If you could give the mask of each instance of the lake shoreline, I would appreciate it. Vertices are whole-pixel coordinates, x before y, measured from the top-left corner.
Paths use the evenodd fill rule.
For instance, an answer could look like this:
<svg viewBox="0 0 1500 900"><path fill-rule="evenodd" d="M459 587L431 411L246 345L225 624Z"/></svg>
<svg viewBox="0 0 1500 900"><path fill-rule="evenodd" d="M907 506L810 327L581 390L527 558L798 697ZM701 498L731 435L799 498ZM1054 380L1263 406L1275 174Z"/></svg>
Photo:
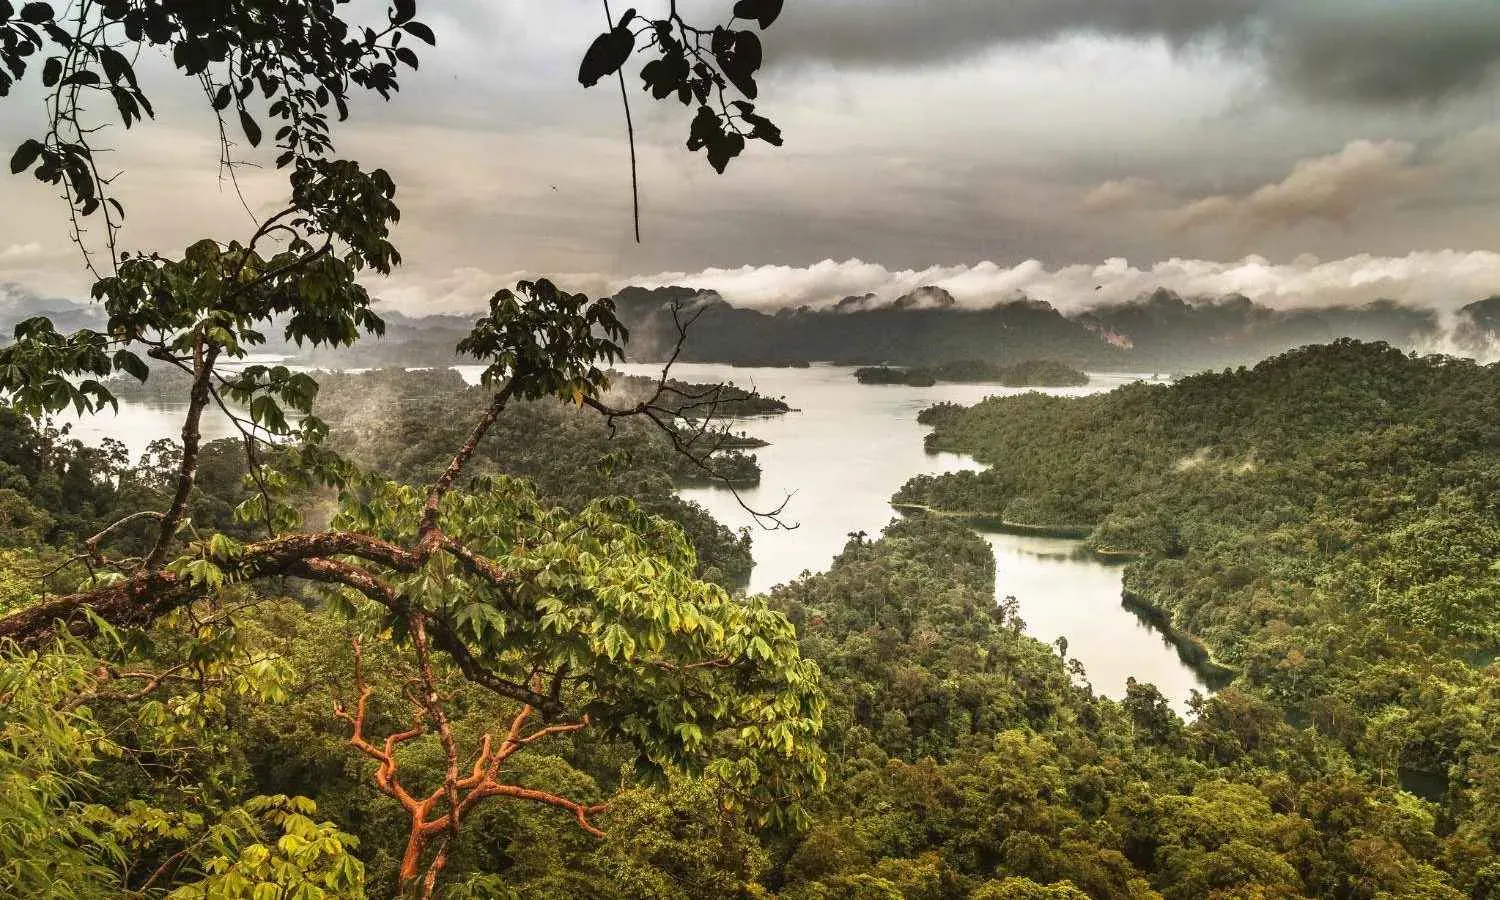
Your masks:
<svg viewBox="0 0 1500 900"><path fill-rule="evenodd" d="M1121 605L1149 624L1173 645L1183 662L1187 665L1215 690L1220 690L1239 676L1238 670L1215 658L1208 646L1197 636L1176 626L1167 611L1151 602L1141 595L1127 589L1122 591Z"/></svg>

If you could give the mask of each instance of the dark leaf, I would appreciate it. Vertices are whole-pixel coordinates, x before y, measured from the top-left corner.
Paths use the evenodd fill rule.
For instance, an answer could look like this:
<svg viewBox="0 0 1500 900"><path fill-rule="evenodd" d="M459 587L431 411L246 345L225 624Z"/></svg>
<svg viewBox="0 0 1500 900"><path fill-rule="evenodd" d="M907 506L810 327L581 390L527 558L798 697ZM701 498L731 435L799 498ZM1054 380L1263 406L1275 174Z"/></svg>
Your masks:
<svg viewBox="0 0 1500 900"><path fill-rule="evenodd" d="M393 12L391 18L391 23L399 25L411 20L415 14L415 0L393 0Z"/></svg>
<svg viewBox="0 0 1500 900"><path fill-rule="evenodd" d="M213 106L216 111L222 111L228 107L232 99L232 93L229 85L221 85L216 91L213 98Z"/></svg>
<svg viewBox="0 0 1500 900"><path fill-rule="evenodd" d="M254 146L258 146L262 136L261 129L247 111L242 108L239 112L240 123L247 139Z"/></svg>
<svg viewBox="0 0 1500 900"><path fill-rule="evenodd" d="M44 87L51 87L57 84L61 77L63 65L61 58L53 56L48 58L44 63L42 79Z"/></svg>
<svg viewBox="0 0 1500 900"><path fill-rule="evenodd" d="M15 152L10 162L12 174L18 174L30 168L42 153L43 146L38 140L28 139L21 144Z"/></svg>
<svg viewBox="0 0 1500 900"><path fill-rule="evenodd" d="M578 77L581 84L586 87L591 87L601 79L618 71L629 58L634 46L634 37L627 28L616 28L598 36L587 51L581 64Z"/></svg>
<svg viewBox="0 0 1500 900"><path fill-rule="evenodd" d="M436 41L435 36L431 29L423 23L413 21L405 23L402 27L404 31L421 40L430 45L435 45Z"/></svg>
<svg viewBox="0 0 1500 900"><path fill-rule="evenodd" d="M42 2L29 2L22 7L20 15L21 20L28 23L38 25L55 19L53 10L50 4Z"/></svg>
<svg viewBox="0 0 1500 900"><path fill-rule="evenodd" d="M768 28L779 17L783 7L783 0L739 0L733 8L733 15L738 18L755 20L762 29Z"/></svg>
<svg viewBox="0 0 1500 900"><path fill-rule="evenodd" d="M137 84L133 68L127 58L119 52L111 48L104 47L99 50L99 58L107 76L111 82L116 84L127 83L134 87Z"/></svg>
<svg viewBox="0 0 1500 900"><path fill-rule="evenodd" d="M753 75L760 68L762 60L762 48L760 40L752 31L733 32L732 40L726 48L715 50L715 55L725 76L741 93L752 100L756 98L758 91Z"/></svg>
<svg viewBox="0 0 1500 900"><path fill-rule="evenodd" d="M707 143L707 151L710 164L719 174L723 174L730 160L737 156L743 151L745 144L744 138L737 133L729 132L712 141Z"/></svg>
<svg viewBox="0 0 1500 900"><path fill-rule="evenodd" d="M116 369L123 371L140 381L145 382L149 375L149 369L146 363L131 351L121 349L114 354L113 363Z"/></svg>

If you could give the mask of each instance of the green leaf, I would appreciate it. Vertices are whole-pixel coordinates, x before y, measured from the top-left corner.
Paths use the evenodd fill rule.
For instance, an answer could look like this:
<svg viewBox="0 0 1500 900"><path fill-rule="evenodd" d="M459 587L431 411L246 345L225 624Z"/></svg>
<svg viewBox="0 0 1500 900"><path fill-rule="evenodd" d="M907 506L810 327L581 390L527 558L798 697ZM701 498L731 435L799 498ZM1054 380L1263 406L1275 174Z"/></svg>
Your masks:
<svg viewBox="0 0 1500 900"><path fill-rule="evenodd" d="M150 372L148 365L135 354L129 350L121 349L114 354L113 363L116 369L123 371L140 381L144 382L148 379Z"/></svg>

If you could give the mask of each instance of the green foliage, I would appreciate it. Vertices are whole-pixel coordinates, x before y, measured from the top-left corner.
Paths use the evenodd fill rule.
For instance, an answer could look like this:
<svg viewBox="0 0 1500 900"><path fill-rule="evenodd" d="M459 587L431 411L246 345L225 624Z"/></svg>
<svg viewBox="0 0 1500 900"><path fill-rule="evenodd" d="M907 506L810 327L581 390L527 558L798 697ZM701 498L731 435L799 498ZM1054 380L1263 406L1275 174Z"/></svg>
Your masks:
<svg viewBox="0 0 1500 900"><path fill-rule="evenodd" d="M438 522L445 533L508 574L504 584L474 583L457 563L440 556L410 576L390 572L389 581L402 597L450 623L456 637L495 674L525 685L534 671L565 672L579 690L568 704L635 749L644 771L707 771L731 790L731 801L776 824L799 825L803 813L794 800L806 786L822 782L822 752L817 743L824 703L817 667L801 658L794 628L760 599L733 600L721 587L695 580L696 556L678 528L619 497L595 501L576 514L542 507L526 483L503 477L479 482L473 491L449 495ZM409 541L420 494L407 487L385 482L352 496L333 526L396 542ZM400 639L403 622L388 622Z"/></svg>
<svg viewBox="0 0 1500 900"><path fill-rule="evenodd" d="M615 794L605 821L608 836L594 853L593 865L610 874L619 895L648 900L735 900L765 890L757 885L769 866L768 855L751 834L738 826L734 817L724 812L710 782L678 779L665 792L636 789Z"/></svg>
<svg viewBox="0 0 1500 900"><path fill-rule="evenodd" d="M1383 346L1344 341L1288 353L1247 370L1197 375L1168 386L1137 385L1078 401L1032 396L989 400L969 411L930 410L933 448L965 450L994 465L985 473L912 479L898 497L907 503L1052 525L1084 524L1095 547L1138 556L1125 575L1127 592L1203 642L1215 659L1236 669L1245 688L1338 742L1377 783L1390 784L1417 771L1447 782L1428 792L1442 802L1444 827L1475 835L1490 815L1472 801L1485 794L1496 737L1486 722L1497 675L1500 527L1495 500L1500 458L1500 368L1450 358L1409 356ZM1481 867L1459 854L1449 869L1466 889ZM1142 705L1136 721L1153 732L1155 716ZM1234 865L1259 866L1243 854Z"/></svg>
<svg viewBox="0 0 1500 900"><path fill-rule="evenodd" d="M103 827L104 812L91 807L81 797L94 779L88 767L115 750L86 708L70 708L66 702L90 686L93 680L80 658L62 653L15 655L7 652L0 659L0 783L0 893L20 897L110 897L113 861L118 851Z"/></svg>
<svg viewBox="0 0 1500 900"><path fill-rule="evenodd" d="M1469 880L1472 863L1453 865L1453 854L1475 852L1470 841L1442 838L1431 806L1361 773L1334 741L1286 725L1277 709L1234 688L1199 702L1195 722L1182 723L1150 685L1133 685L1123 703L1095 697L1050 647L1028 637L1011 609L993 604L992 560L982 539L942 519L916 518L896 522L878 542L851 541L830 571L776 590L774 599L800 627L804 650L828 673L831 783L810 830L780 868L783 896L958 896L1131 898L1453 896Z"/></svg>
<svg viewBox="0 0 1500 900"><path fill-rule="evenodd" d="M705 473L676 450L654 426L642 419L620 419L610 426L591 410L552 401L512 403L480 443L470 469L477 474L504 474L530 479L543 502L577 511L596 499L623 495L682 527L697 552L700 576L731 587L746 583L752 563L748 536L729 531L698 506L677 497L676 485L701 480ZM331 447L368 470L411 484L425 484L445 467L473 421L482 414L492 394L479 387L469 387L451 370L412 371L384 370L356 375L321 373L317 412L329 423ZM754 485L760 477L754 458L726 449L708 457L708 468L740 485ZM611 376L607 402L627 408L650 396L656 385L646 379ZM725 392L723 402L733 413L785 409L785 404L755 395ZM685 395L699 395L710 386L676 383Z"/></svg>
<svg viewBox="0 0 1500 900"><path fill-rule="evenodd" d="M242 821L237 829L222 822L204 839L213 854L202 861L203 878L170 892L168 900L206 900L210 898L326 900L365 897L363 865L351 853L359 842L329 822L315 822L316 803L303 797L254 797L236 812Z"/></svg>

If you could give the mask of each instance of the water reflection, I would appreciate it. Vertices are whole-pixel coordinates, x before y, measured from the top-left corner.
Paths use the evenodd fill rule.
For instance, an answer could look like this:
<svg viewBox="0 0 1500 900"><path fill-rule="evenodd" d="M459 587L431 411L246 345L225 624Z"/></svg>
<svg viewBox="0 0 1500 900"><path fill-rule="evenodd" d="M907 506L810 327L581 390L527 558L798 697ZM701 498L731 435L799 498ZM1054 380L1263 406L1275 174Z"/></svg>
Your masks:
<svg viewBox="0 0 1500 900"><path fill-rule="evenodd" d="M1192 689L1208 692L1210 686L1187 665L1172 640L1121 604L1123 564L1100 561L1073 540L990 532L982 534L996 554L996 598L1016 597L1029 634L1050 644L1065 636L1068 655L1083 662L1088 679L1098 692L1113 697L1122 696L1128 677L1154 684L1179 712L1185 712Z"/></svg>

